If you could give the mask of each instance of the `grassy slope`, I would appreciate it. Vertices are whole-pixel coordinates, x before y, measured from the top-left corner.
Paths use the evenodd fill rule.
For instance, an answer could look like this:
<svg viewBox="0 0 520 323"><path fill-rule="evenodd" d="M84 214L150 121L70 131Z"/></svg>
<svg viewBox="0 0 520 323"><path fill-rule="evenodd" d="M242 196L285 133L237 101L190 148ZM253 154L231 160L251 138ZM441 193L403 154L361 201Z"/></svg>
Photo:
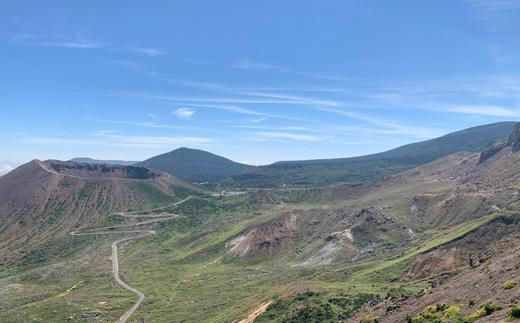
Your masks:
<svg viewBox="0 0 520 323"><path fill-rule="evenodd" d="M146 300L130 321L137 322L140 317L158 322L174 322L180 320L214 322L229 321L243 317L263 302L280 297L288 292L292 294L309 290L320 293L317 302L327 302L332 299L350 297L363 293L385 295L393 288L402 286L393 281L408 265L415 256L458 238L491 220L495 215L478 219L442 232L435 232L436 238L426 241L417 248L410 248L398 257L369 262L355 266L299 269L292 267L284 260L256 259L246 261L227 257L223 249L225 241L253 223L265 222L281 211L298 208L300 204L287 204L282 206L258 208L247 196L238 196L226 200L204 199L195 199L186 204L169 210L186 216L174 221L158 225L159 235L120 246L121 276L147 295ZM69 317L82 318L96 317L100 321L113 321L135 300L133 295L115 285L110 274L110 236L98 239L89 237L90 247L69 256L63 260L32 269L21 269L0 280L0 305L3 300L10 310L0 312L0 321L10 322L39 318L44 321L65 322ZM403 285L409 292L415 292L423 288L419 283ZM113 223L112 217L107 217L106 222ZM299 207L309 208L305 203Z"/></svg>
<svg viewBox="0 0 520 323"><path fill-rule="evenodd" d="M349 277L348 281L359 284L368 283L382 283L395 281L400 275L417 255L424 253L461 237L473 231L492 220L499 214L495 213L463 224L448 230L437 232L433 238L421 244L419 247L408 250L402 255L396 258L375 262L366 263L361 266L362 267Z"/></svg>

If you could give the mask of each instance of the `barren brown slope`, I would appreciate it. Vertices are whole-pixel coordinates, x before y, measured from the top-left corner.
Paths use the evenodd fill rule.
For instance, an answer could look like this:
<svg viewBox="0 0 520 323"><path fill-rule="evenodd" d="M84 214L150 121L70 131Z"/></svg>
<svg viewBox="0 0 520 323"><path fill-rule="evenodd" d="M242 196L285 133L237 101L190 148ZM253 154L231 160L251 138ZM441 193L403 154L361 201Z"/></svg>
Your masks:
<svg viewBox="0 0 520 323"><path fill-rule="evenodd" d="M191 187L169 175L142 167L111 165L95 165L70 162L33 160L0 178L0 233L2 237L0 244L0 258L9 263L21 257L35 247L49 240L66 236L69 231L94 225L100 222L103 216L115 211L125 211L131 208L141 208L175 201L179 193L191 189Z"/></svg>
<svg viewBox="0 0 520 323"><path fill-rule="evenodd" d="M318 255L321 260L330 260L329 255L340 254L347 259L352 259L366 249L385 245L390 249L405 245L410 240L431 238L433 234L495 212L520 201L520 195L516 193L520 185L520 152L513 152L509 143L504 145L499 149L493 149L493 154L461 152L447 156L423 166L404 172L382 181L334 186L313 193L321 204L306 211L293 211L290 215L294 217L294 234L279 236L272 231L259 239L252 239L253 234L258 238L257 233L272 224L279 224L279 228L283 233L284 214L268 223L257 225L249 228L228 242L231 254L238 255L234 250L247 250L241 255L254 254L263 254L266 247L286 250L280 254L288 255L297 245L300 250L314 249L314 253L309 253L309 259L314 260ZM270 203L279 203L280 199L270 198L276 196L275 191L266 191L261 194L267 196ZM516 133L520 133L519 127L511 137L516 138ZM276 194L288 194L279 190ZM279 252L269 252L270 256ZM351 235L350 239L341 238ZM488 159L483 161L484 154ZM334 257L338 260L343 257Z"/></svg>
<svg viewBox="0 0 520 323"><path fill-rule="evenodd" d="M383 181L360 184L356 185L348 184L332 187L324 190L323 195L324 199L364 207L373 206L385 208L405 222L412 224L421 224L428 227L446 226L461 223L488 214L518 201L520 197L515 193L520 184L520 152L512 152L511 147L505 146L484 162L481 162L481 154L462 152L445 157L423 166L401 173Z"/></svg>
<svg viewBox="0 0 520 323"><path fill-rule="evenodd" d="M486 304L495 304L499 306L497 310L489 315L474 318L476 322L507 322L512 306L518 305L520 286L518 278L520 271L520 214L508 217L499 217L463 237L417 257L407 272L401 277L402 281L420 280L424 279L430 285L418 295L399 299L388 298L377 304L368 304L344 322L359 322L366 316L378 317L378 322L406 322L406 317L415 317L430 306L434 307L438 304L444 304L457 307L463 315L471 316ZM455 317L446 317L443 312L433 313L438 315L444 320L438 322L469 322L461 320L457 321ZM431 322L426 319L417 319L413 322ZM508 287L505 282L510 282Z"/></svg>

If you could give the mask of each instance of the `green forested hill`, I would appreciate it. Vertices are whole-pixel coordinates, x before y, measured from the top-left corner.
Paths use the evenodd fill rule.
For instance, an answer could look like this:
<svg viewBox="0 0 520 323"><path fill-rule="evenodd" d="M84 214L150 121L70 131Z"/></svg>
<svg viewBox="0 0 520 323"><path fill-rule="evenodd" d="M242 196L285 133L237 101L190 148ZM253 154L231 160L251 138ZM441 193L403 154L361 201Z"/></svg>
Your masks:
<svg viewBox="0 0 520 323"><path fill-rule="evenodd" d="M255 167L238 163L217 155L201 150L185 148L180 148L173 151L153 157L137 164L138 165L162 171L170 174L185 180L200 182L218 180L231 176L245 173L250 171Z"/></svg>
<svg viewBox="0 0 520 323"><path fill-rule="evenodd" d="M293 186L321 186L338 182L358 182L382 178L421 165L450 154L460 151L468 151L473 152L482 150L496 141L504 140L512 131L516 122L501 122L471 128L448 134L438 138L406 145L385 152L358 157L348 158L297 161L284 161L256 168L252 172L233 176L224 181L222 185L241 187L269 187L286 185Z"/></svg>

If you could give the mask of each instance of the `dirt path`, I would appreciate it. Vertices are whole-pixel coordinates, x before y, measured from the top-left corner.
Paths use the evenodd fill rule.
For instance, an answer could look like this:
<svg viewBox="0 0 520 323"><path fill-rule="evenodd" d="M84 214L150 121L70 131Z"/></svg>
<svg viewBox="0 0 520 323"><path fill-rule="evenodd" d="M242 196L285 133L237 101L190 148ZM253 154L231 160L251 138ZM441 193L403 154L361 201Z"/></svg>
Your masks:
<svg viewBox="0 0 520 323"><path fill-rule="evenodd" d="M71 235L76 236L92 235L111 234L137 234L130 237L120 239L113 241L111 247L112 253L111 257L112 265L112 273L115 281L122 287L130 291L138 296L138 298L131 308L126 311L117 321L117 323L123 323L127 321L130 316L134 313L145 298L144 293L127 284L120 279L119 272L118 249L118 245L119 243L144 237L156 234L156 230L137 230L115 231L102 231L112 229L143 225L171 220L179 217L179 215L162 213L160 214L154 214L140 215L138 212L117 213L122 216L134 218L139 217L157 218L132 224L118 225L87 230L69 232ZM191 195L190 197L168 206L168 207L180 205L192 198ZM166 207L147 210L139 212L148 212L166 208Z"/></svg>
<svg viewBox="0 0 520 323"><path fill-rule="evenodd" d="M263 303L257 308L249 314L248 315L247 317L237 322L238 323L250 323L254 322L256 318L262 314L267 310L268 306L272 304L273 302L272 300L264 303Z"/></svg>

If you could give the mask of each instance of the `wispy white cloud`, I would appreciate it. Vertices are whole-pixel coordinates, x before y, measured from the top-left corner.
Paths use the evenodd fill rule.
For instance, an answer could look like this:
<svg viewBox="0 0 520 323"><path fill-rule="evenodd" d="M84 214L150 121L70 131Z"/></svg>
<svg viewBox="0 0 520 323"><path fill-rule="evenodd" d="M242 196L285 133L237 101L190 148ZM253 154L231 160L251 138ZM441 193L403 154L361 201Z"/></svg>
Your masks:
<svg viewBox="0 0 520 323"><path fill-rule="evenodd" d="M116 46L91 40L81 35L71 35L45 36L26 34L18 34L11 37L11 41L14 43L23 44L33 46L50 47L54 47L72 49L102 49L110 51L118 51L131 52L153 57L167 54L165 52L159 49L155 48L135 46L123 47ZM124 61L117 61L115 60L112 62L124 65Z"/></svg>
<svg viewBox="0 0 520 323"><path fill-rule="evenodd" d="M351 106L375 109L381 111L382 109L403 111L412 110L425 110L442 113L465 114L472 117L480 116L501 118L505 117L518 118L520 114L520 79L514 76L506 75L467 78L462 77L435 81L428 83L405 84L376 88L360 93L350 101Z"/></svg>
<svg viewBox="0 0 520 323"><path fill-rule="evenodd" d="M203 144L213 143L215 142L214 138L191 136L137 136L112 134L104 132L105 133L98 133L90 139L82 139L55 137L31 137L23 138L19 141L23 143L41 145L88 145L116 147L154 148L168 148L172 146L182 145Z"/></svg>
<svg viewBox="0 0 520 323"><path fill-rule="evenodd" d="M295 70L290 68L284 67L262 62L255 61L248 59L243 59L238 62L232 66L233 68L249 70L271 70L275 71L279 73L292 74L318 79L332 81L341 81L350 80L353 78L339 75L334 75L323 73L319 73L304 71Z"/></svg>
<svg viewBox="0 0 520 323"><path fill-rule="evenodd" d="M411 136L421 138L431 138L440 136L448 132L447 130L427 127L419 127L406 125L396 122L353 112L345 109L341 109L318 107L317 110L338 114L350 118L366 122L384 128L382 129L386 134L391 134Z"/></svg>
<svg viewBox="0 0 520 323"><path fill-rule="evenodd" d="M190 120L193 116L195 112L195 110L191 108L179 108L172 112L180 119L186 120Z"/></svg>
<svg viewBox="0 0 520 323"><path fill-rule="evenodd" d="M147 114L148 117L153 119L158 120L159 118L156 114L150 113Z"/></svg>
<svg viewBox="0 0 520 323"><path fill-rule="evenodd" d="M168 101L184 104L194 107L201 108L218 109L240 114L262 117L306 122L319 123L319 120L314 120L272 113L268 113L241 107L234 104L278 104L301 105L305 103L288 100L277 100L249 98L243 98L239 97L227 98L201 97L185 97L162 95L151 94L140 92L110 91L104 91L105 95L120 96L129 96L155 100Z"/></svg>
<svg viewBox="0 0 520 323"><path fill-rule="evenodd" d="M179 145L202 144L214 143L216 141L212 138L205 137L187 136L135 136L113 135L108 135L107 139L116 143L114 144L119 146L138 147L167 147L173 145Z"/></svg>
<svg viewBox="0 0 520 323"><path fill-rule="evenodd" d="M82 38L73 38L69 39L65 38L61 40L42 41L39 45L46 47L58 47L76 49L90 49L99 48L103 47L99 44Z"/></svg>
<svg viewBox="0 0 520 323"><path fill-rule="evenodd" d="M238 62L233 66L234 68L243 69L280 69L277 66L270 64L258 62L247 59L243 59Z"/></svg>
<svg viewBox="0 0 520 323"><path fill-rule="evenodd" d="M261 123L267 120L269 118L265 117L262 117L258 118L248 119L244 120L245 122L252 123L256 124Z"/></svg>
<svg viewBox="0 0 520 323"><path fill-rule="evenodd" d="M97 42L88 39L81 35L69 36L61 35L53 37L46 37L37 35L23 34L18 34L11 37L11 41L14 43L21 43L35 46L52 47L58 47L74 49L88 49L101 48L105 46Z"/></svg>
<svg viewBox="0 0 520 323"><path fill-rule="evenodd" d="M285 69L281 71L285 73L286 73L299 75L317 79L325 80L330 81L345 81L352 80L352 77L344 76L340 75L336 75L321 73L317 73L301 71L292 70L288 69Z"/></svg>
<svg viewBox="0 0 520 323"><path fill-rule="evenodd" d="M340 106L338 102L331 100L326 100L318 98L290 94L282 93L259 92L257 91L238 91L237 94L252 96L269 98L286 100L293 103L291 104L309 105L330 106L335 107Z"/></svg>
<svg viewBox="0 0 520 323"><path fill-rule="evenodd" d="M482 116L503 117L520 118L520 107L512 109L498 106L484 105L457 105L453 106L449 106L445 108L437 107L437 110L450 112L455 113L472 114L470 115Z"/></svg>
<svg viewBox="0 0 520 323"><path fill-rule="evenodd" d="M212 103L216 104L220 103L237 104L277 104L300 105L306 105L310 103L306 100L305 102L292 100L272 99L246 98L248 97L193 97L171 96L152 95L148 95L149 98L153 98L158 99L179 102L183 102L208 103Z"/></svg>
<svg viewBox="0 0 520 323"><path fill-rule="evenodd" d="M249 125L233 125L227 127L231 128L235 128L252 129L272 130L283 131L306 131L315 132L315 130L310 128L303 127L297 126L269 126Z"/></svg>
<svg viewBox="0 0 520 323"><path fill-rule="evenodd" d="M138 63L133 61L127 60L110 59L100 58L101 61L112 64L118 65L136 70L141 68L141 65Z"/></svg>
<svg viewBox="0 0 520 323"><path fill-rule="evenodd" d="M520 106L504 106L493 104L465 104L454 102L457 99L451 99L446 95L439 93L436 95L412 95L395 93L387 95L378 95L370 97L364 104L402 110L426 110L436 112L459 114L464 114L472 116L503 117L520 118ZM514 93L507 96L503 93L487 91L479 94L481 103L486 101L483 97L494 97L494 99L511 100L516 100Z"/></svg>
<svg viewBox="0 0 520 323"><path fill-rule="evenodd" d="M50 145L54 144L59 145L96 145L100 143L100 142L96 140L80 139L69 138L53 137L27 137L20 140L22 143L42 145Z"/></svg>
<svg viewBox="0 0 520 323"><path fill-rule="evenodd" d="M130 47L121 49L123 51L135 52L136 53L142 54L153 57L165 55L166 54L165 52L161 50L156 48L138 47Z"/></svg>
<svg viewBox="0 0 520 323"><path fill-rule="evenodd" d="M520 3L518 0L466 0L466 1L475 17L482 25L485 29L491 32L498 32L510 22L514 22L519 19Z"/></svg>
<svg viewBox="0 0 520 323"><path fill-rule="evenodd" d="M21 162L12 161L8 160L2 160L4 161L0 161L0 176L4 175L13 170L20 165L21 165Z"/></svg>
<svg viewBox="0 0 520 323"><path fill-rule="evenodd" d="M276 87L254 86L247 87L241 86L233 86L228 84L213 82L206 82L174 79L170 78L163 78L167 81L173 84L203 90L220 91L222 92L237 93L245 91L258 92L274 91L278 92L282 91L301 92L313 92L336 93L344 93L348 92L348 89L344 87L330 86L309 86L287 87Z"/></svg>
<svg viewBox="0 0 520 323"><path fill-rule="evenodd" d="M192 130L200 130L200 128L194 127L180 126L176 126L168 125L160 123L152 122L138 122L122 120L117 120L97 119L85 119L87 120L101 123L116 124L132 126L138 127L155 128L171 129Z"/></svg>
<svg viewBox="0 0 520 323"><path fill-rule="evenodd" d="M209 82L190 81L184 80L179 80L171 78L163 78L170 83L177 85L199 89L206 90L228 90L231 88L230 87L219 83Z"/></svg>
<svg viewBox="0 0 520 323"><path fill-rule="evenodd" d="M160 95L135 92L107 91L114 95L119 95L134 96L153 99L169 101L180 103L186 103L192 106L221 109L236 113L283 119L297 120L311 122L316 122L316 120L306 120L303 118L292 117L262 112L249 109L234 105L226 105L229 104L280 104L292 105L315 106L330 106L334 107L339 106L338 102L331 100L325 100L317 98L274 93L254 92L243 92L237 93L246 96L234 97L188 97Z"/></svg>
<svg viewBox="0 0 520 323"><path fill-rule="evenodd" d="M258 119L265 118L269 118L296 121L314 123L320 123L320 121L316 120L302 118L265 112L245 108L238 106L230 105L208 104L201 104L198 103L190 105L203 108L219 109L239 114L261 117Z"/></svg>
<svg viewBox="0 0 520 323"><path fill-rule="evenodd" d="M311 142L317 142L322 141L333 138L332 136L320 136L316 135L300 134L284 132L253 132L252 135L253 135L252 139L261 140L261 141L269 139L280 140L304 141Z"/></svg>

